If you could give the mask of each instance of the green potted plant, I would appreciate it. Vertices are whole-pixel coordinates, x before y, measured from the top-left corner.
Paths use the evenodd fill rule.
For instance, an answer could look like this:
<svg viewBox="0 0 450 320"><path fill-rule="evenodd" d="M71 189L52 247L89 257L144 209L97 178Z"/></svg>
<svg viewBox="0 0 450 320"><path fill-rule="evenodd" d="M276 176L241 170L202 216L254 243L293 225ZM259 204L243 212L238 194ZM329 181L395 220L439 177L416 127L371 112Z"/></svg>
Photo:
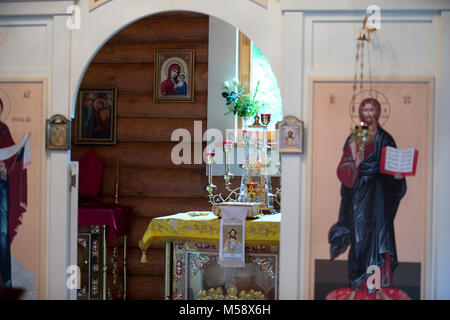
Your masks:
<svg viewBox="0 0 450 320"><path fill-rule="evenodd" d="M226 99L226 105L228 106L228 110L225 114L233 113L233 114L245 119L255 116L263 105L260 101L255 98L258 92L259 80L252 96L251 92L245 93L245 88L241 84L238 79L233 79L231 87L228 81L224 81L224 87L225 91L222 93L222 97Z"/></svg>

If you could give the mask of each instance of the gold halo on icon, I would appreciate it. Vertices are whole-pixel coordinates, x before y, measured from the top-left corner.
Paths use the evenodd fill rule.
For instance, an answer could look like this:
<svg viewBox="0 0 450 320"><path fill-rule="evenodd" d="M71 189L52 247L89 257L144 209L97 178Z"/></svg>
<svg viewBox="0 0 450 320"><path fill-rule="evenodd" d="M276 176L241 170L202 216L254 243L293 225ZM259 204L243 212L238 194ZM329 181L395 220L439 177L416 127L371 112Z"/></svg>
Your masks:
<svg viewBox="0 0 450 320"><path fill-rule="evenodd" d="M361 103L364 99L371 98L375 99L379 102L381 107L379 121L379 123L382 127L387 122L390 116L390 111L391 109L389 101L385 95L381 92L376 90L363 90L356 94L354 103L350 102L349 105L349 112L351 120L354 125L359 125L361 121L359 115L359 107Z"/></svg>
<svg viewBox="0 0 450 320"><path fill-rule="evenodd" d="M165 81L167 79L168 75L168 70L170 66L174 63L178 64L180 66L181 70L180 69L180 74L183 73L185 74L185 78L186 83L188 80L188 76L187 71L188 73L188 67L185 61L182 59L178 57L171 57L164 61L161 66L161 75L160 79L161 81Z"/></svg>
<svg viewBox="0 0 450 320"><path fill-rule="evenodd" d="M8 117L10 112L11 106L10 98L6 92L0 89L0 99L2 100L3 106L3 111L0 116L0 121L4 122Z"/></svg>

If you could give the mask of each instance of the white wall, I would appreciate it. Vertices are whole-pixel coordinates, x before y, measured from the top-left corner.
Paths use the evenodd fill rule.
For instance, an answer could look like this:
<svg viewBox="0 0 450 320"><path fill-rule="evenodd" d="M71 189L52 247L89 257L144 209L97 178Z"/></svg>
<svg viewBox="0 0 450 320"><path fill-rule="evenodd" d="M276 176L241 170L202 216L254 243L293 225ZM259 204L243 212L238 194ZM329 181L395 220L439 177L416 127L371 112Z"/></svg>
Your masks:
<svg viewBox="0 0 450 320"><path fill-rule="evenodd" d="M417 1L380 1L376 4L381 7L382 28L374 34L374 45L372 49L372 76L385 79L403 77L435 78L434 101L434 125L431 133L434 137L434 149L431 155L433 165L430 186L433 190L427 228L425 288L423 288L422 297L428 299L450 299L450 278L447 271L450 260L448 245L450 241L448 230L450 223L449 198L444 195L449 186L449 149L447 140L449 136L448 122L450 114L448 108L450 82L449 77L450 71L447 57L450 41L449 36L448 11L440 13L442 8L448 10L450 3L443 1L432 1L425 3ZM294 65L290 75L300 72L300 79L296 81L296 87L289 88L285 85L285 91L292 91L296 89L302 93L285 93L284 106L294 102L299 103L299 112L304 119L312 119L311 114L312 110L310 85L313 78L341 78L351 79L354 73L355 39L365 13L365 8L373 3L369 1L323 1L319 3L286 0L281 2L282 9L285 10L285 35L292 33L288 38L297 40L288 48L296 51L291 57L299 57L301 66ZM301 239L299 254L299 277L300 287L299 298L311 298L309 264L310 233L309 180L308 172L311 167L311 158L309 153L307 157L302 163L301 194L303 200L299 219ZM307 134L312 132L312 122L305 124ZM285 52L284 58L286 63L288 56ZM285 74L284 80L291 78Z"/></svg>
<svg viewBox="0 0 450 320"><path fill-rule="evenodd" d="M222 20L210 16L209 23L208 64L208 104L207 121L208 129L216 129L220 131L223 139L226 140L227 129L233 129L235 125L235 118L232 114L224 115L227 111L221 92L223 92L224 81L231 81L237 77L238 64L237 55L237 46L238 32L236 28L230 24ZM219 133L216 131L209 133L207 137L208 148L210 143L215 146L217 142L221 144L221 139L215 135ZM212 168L212 172L215 176L224 174L224 165L213 164ZM215 149L216 154L215 159L223 159L223 153L222 148L216 146Z"/></svg>
<svg viewBox="0 0 450 320"><path fill-rule="evenodd" d="M450 172L449 168L450 158L450 145L448 141L450 134L450 61L449 57L450 49L450 12L446 11L441 14L439 31L441 44L439 55L438 81L440 84L437 89L437 96L436 98L437 110L435 118L436 127L435 184L435 199L434 208L435 212L433 224L434 230L433 262L434 274L432 286L433 290L430 298L445 299L450 299L450 252L449 248L450 240L450 199L449 195L450 185Z"/></svg>
<svg viewBox="0 0 450 320"><path fill-rule="evenodd" d="M237 55L237 28L224 21L210 16L209 25L208 70L208 108L207 119L208 127L219 129L225 135L227 129L233 129L235 122L233 115L224 116L226 110L224 100L220 93L224 91L223 86L224 81L231 81L237 77L237 70L238 66ZM221 110L219 106L223 107Z"/></svg>
<svg viewBox="0 0 450 320"><path fill-rule="evenodd" d="M210 148L215 148L215 162L212 166L212 176L223 176L225 171L224 156L222 145L222 140L233 140L237 139L238 131L232 132L237 126L237 117L231 113L224 115L229 111L221 94L224 90L224 81L228 81L231 85L233 79L238 77L239 60L238 47L239 30L230 24L222 20L210 16L209 27L208 76L208 102L207 123L209 131L207 133L207 151ZM235 176L241 176L242 172L240 165L244 160L244 149L242 145L238 145L229 155L229 171ZM274 167L279 161L279 155L276 149L272 153L273 172L279 171ZM208 167L206 171L208 175Z"/></svg>
<svg viewBox="0 0 450 320"><path fill-rule="evenodd" d="M60 1L56 2L44 1L37 3L0 3L0 31L2 35L0 53L0 77L5 77L9 79L26 79L30 77L47 81L47 91L43 94L46 103L44 113L50 116L58 113L69 117L70 63L70 33L66 26L66 8L74 1ZM41 298L58 299L66 299L65 278L65 271L68 257L69 199L69 174L68 170L69 152L56 151L46 153L47 176L44 176L47 196L43 201L48 207L43 211L45 224L42 229L48 231L43 242L44 251L42 255L42 265Z"/></svg>

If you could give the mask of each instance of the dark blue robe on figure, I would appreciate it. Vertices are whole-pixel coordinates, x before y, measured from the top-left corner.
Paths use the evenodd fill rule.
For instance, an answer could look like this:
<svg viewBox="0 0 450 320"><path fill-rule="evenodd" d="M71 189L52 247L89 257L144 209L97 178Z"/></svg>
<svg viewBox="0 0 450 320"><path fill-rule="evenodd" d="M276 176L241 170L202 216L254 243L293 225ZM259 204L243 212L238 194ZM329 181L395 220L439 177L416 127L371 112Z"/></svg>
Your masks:
<svg viewBox="0 0 450 320"><path fill-rule="evenodd" d="M400 201L406 192L406 179L396 179L390 175L379 173L381 152L384 146L396 147L394 140L386 131L379 127L372 150L361 164L352 188L343 183L341 187L341 201L338 222L332 226L329 232L330 254L332 260L344 252L350 244L348 260L349 284L352 289L364 285L369 275L366 271L370 265L384 266L386 262L386 256L390 256L392 273L398 264L394 231L394 220ZM349 160L348 146L352 141L348 138L344 147L345 151L341 165L345 157Z"/></svg>

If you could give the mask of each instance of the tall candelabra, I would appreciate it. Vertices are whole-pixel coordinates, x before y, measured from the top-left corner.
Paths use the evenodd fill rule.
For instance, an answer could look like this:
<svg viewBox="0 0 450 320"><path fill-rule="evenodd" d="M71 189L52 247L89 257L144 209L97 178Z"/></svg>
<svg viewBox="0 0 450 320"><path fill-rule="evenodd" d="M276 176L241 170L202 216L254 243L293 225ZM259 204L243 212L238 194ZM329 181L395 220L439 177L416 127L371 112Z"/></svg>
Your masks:
<svg viewBox="0 0 450 320"><path fill-rule="evenodd" d="M225 162L225 167L224 178L226 189L229 191L233 191L229 188L231 188L231 180L232 178L233 180L234 176L229 170L229 154L231 151L233 146L233 142L231 141L223 141L223 147Z"/></svg>
<svg viewBox="0 0 450 320"><path fill-rule="evenodd" d="M214 162L214 160L215 152L207 152L206 155L206 162L208 166L208 185L206 188L208 194L212 194L216 188L216 187L212 182L212 165Z"/></svg>
<svg viewBox="0 0 450 320"><path fill-rule="evenodd" d="M208 167L208 185L206 189L208 193L209 201L213 206L222 203L232 202L249 203L257 205L260 213L269 214L276 213L273 204L275 196L272 192L270 169L271 163L271 149L268 143L267 132L267 128L270 123L270 114L262 114L261 117L257 115L253 124L246 130L242 130L242 139L244 147L244 159L242 167L241 187L231 190L231 181L235 176L229 171L229 155L233 147L233 141L223 141L223 148L225 164L225 171L223 177L226 189L230 193L225 198L220 194L213 194L217 187L212 184L212 165L214 162L214 152L210 152L206 153L206 163Z"/></svg>

